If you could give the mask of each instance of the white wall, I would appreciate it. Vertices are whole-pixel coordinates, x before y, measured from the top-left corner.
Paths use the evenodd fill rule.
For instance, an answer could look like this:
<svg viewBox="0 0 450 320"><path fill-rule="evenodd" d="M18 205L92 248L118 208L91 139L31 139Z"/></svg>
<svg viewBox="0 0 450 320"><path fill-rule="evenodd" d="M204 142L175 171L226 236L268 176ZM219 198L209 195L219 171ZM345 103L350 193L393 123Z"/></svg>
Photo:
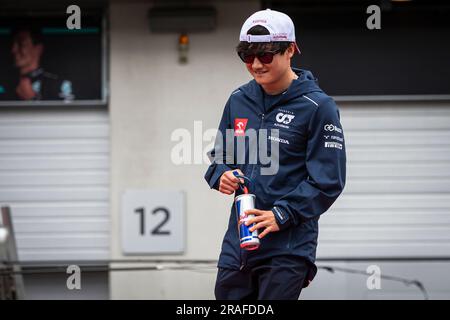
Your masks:
<svg viewBox="0 0 450 320"><path fill-rule="evenodd" d="M110 63L111 93L110 111L111 121L111 199L112 217L111 248L113 260L122 258L120 239L120 203L123 192L128 189L143 189L182 190L186 191L187 225L187 241L185 255L167 256L163 258L217 259L222 239L228 220L230 198L210 190L203 177L208 165L200 164L177 166L171 163L170 152L175 143L170 141L171 133L178 128L185 128L192 132L195 120L203 120L203 130L217 127L226 100L233 90L250 79L234 51L242 22L254 11L258 9L258 1L223 1L215 3L218 13L218 24L216 32L190 35L189 64L178 65L177 34L153 34L149 32L147 12L151 5L144 3L111 3L110 14ZM134 278L132 274L111 273L111 298L146 297L157 297L152 287L160 287L157 281L169 286L164 278L155 279L139 271ZM209 289L211 280L204 283Z"/></svg>
<svg viewBox="0 0 450 320"><path fill-rule="evenodd" d="M186 251L184 255L135 257L136 258L217 259L223 235L226 229L231 199L209 189L202 177L208 165L201 164L177 166L171 163L170 152L175 143L170 141L171 133L178 128L185 128L193 132L194 121L201 120L204 130L217 126L224 105L231 91L250 79L234 52L240 26L246 17L258 8L258 1L215 1L219 15L217 31L211 33L190 35L191 44L188 64L183 66L177 63L177 35L165 35L153 34L148 31L147 11L151 5L146 3L112 3L110 16L111 32L110 37L111 99L110 108L111 130L111 207L112 213L111 250L113 259L123 259L120 240L120 210L122 193L128 189L185 190L187 202L187 236ZM212 299L215 276L215 268L210 268L198 271L181 271L177 270L155 271L112 272L110 276L111 299ZM321 270L312 286L305 291L303 297L308 299L319 298L355 299L374 298L422 298L417 289L390 282L383 282L383 290L367 291L365 277L340 273L330 274ZM450 264L445 262L429 262L411 263L387 262L378 264L384 273L423 280L433 298L450 297L450 284L445 279ZM377 104L339 103L344 128L350 131L361 125L360 119L367 120L377 109ZM410 104L400 103L383 103L384 113L394 112L397 118L381 117L381 121L397 121L402 112L408 115ZM343 203L347 192L357 193L363 182L350 178L343 198L339 199L336 208ZM342 263L336 265L363 270L372 263ZM318 256L333 256L332 248L321 247L319 240ZM441 116L450 116L446 110L450 105L443 103L434 107L443 109ZM343 224L333 216L328 219L329 227L334 223ZM333 234L325 229L324 235L331 243ZM349 175L358 178L358 171L349 169ZM416 103L412 109L421 110L421 105ZM354 153L347 137L350 155ZM447 194L441 194L446 204ZM324 216L325 228L328 220ZM424 102L423 108L430 106ZM351 214L343 215L350 219ZM339 213L331 211L330 215Z"/></svg>

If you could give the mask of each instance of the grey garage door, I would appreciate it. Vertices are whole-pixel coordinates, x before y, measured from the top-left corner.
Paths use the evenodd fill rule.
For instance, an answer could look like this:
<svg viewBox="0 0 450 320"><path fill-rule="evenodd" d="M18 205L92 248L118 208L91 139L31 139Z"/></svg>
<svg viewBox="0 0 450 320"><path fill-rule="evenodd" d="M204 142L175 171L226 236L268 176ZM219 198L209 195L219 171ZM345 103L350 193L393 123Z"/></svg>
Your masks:
<svg viewBox="0 0 450 320"><path fill-rule="evenodd" d="M347 185L343 194L326 214L322 215L318 253L318 257L450 257L450 104L446 102L370 103L358 103L340 103L342 120L346 139L348 163Z"/></svg>
<svg viewBox="0 0 450 320"><path fill-rule="evenodd" d="M19 258L24 261L41 260L100 260L109 258L109 125L107 110L84 110L67 111L55 110L35 110L0 111L0 203L11 207L18 246Z"/></svg>

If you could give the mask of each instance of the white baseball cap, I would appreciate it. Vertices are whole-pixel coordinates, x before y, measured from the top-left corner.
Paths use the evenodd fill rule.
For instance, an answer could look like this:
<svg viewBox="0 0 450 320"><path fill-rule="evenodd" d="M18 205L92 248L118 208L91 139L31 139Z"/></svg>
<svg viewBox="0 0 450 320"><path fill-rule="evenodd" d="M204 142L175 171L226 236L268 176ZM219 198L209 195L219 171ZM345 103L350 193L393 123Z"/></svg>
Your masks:
<svg viewBox="0 0 450 320"><path fill-rule="evenodd" d="M240 32L240 41L245 41L250 43L255 42L293 42L298 53L301 53L296 43L294 23L289 16L281 12L269 9L254 12L244 23ZM247 34L248 30L257 25L265 27L270 33L269 35L253 35Z"/></svg>

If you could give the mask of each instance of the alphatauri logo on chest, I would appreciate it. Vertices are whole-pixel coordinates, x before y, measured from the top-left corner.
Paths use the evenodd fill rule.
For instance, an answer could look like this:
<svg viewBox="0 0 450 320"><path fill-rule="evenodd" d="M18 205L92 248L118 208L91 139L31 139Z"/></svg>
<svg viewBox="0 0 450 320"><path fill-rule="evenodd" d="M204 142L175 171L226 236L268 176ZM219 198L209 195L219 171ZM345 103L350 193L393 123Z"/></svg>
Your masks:
<svg viewBox="0 0 450 320"><path fill-rule="evenodd" d="M286 114L281 112L276 115L276 120L278 123L289 124L295 117L294 115L288 114Z"/></svg>
<svg viewBox="0 0 450 320"><path fill-rule="evenodd" d="M275 126L282 127L288 129L289 129L288 123L289 125L295 117L294 113L291 111L286 110L282 109L279 109L278 112L275 117L276 122L274 124Z"/></svg>

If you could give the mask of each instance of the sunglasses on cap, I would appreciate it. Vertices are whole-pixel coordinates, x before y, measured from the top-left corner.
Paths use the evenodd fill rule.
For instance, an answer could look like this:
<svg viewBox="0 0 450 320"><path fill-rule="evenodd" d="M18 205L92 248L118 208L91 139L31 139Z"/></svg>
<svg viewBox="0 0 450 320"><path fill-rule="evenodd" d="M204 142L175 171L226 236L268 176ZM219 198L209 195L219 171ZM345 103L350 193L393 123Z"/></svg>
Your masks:
<svg viewBox="0 0 450 320"><path fill-rule="evenodd" d="M252 53L238 52L238 55L243 62L247 64L251 64L255 61L254 60L256 56L260 62L264 64L270 64L273 60L274 55L282 51L280 50L277 50L273 51L265 51L254 53Z"/></svg>

